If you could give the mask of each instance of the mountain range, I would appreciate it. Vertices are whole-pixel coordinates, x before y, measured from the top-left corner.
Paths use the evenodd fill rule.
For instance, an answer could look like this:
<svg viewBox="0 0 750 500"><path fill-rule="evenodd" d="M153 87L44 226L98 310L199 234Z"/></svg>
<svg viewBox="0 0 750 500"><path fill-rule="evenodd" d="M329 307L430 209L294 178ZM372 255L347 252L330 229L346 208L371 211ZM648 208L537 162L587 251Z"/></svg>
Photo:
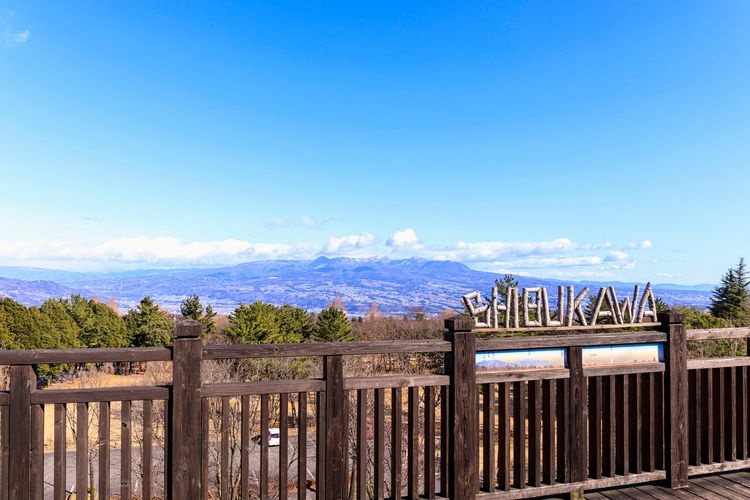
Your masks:
<svg viewBox="0 0 750 500"><path fill-rule="evenodd" d="M338 296L342 299L350 316L362 316L375 301L380 311L387 314L405 314L420 308L429 313L438 313L448 308L462 310L461 296L475 290L488 294L499 274L474 270L459 262L418 259L361 259L320 257L314 260L281 260L250 262L228 267L167 270L155 269L108 273L83 273L23 267L0 267L0 296L7 296L26 305L38 305L48 298L68 296L74 293L106 300L113 298L123 310L134 307L142 297L149 295L168 310L178 310L180 301L189 295L198 294L205 305L209 303L219 312L230 313L238 304L262 301L277 304L293 304L314 312L324 308ZM653 286L657 297L672 305L692 305L703 309L709 305L713 285L697 285L693 286L658 284ZM558 285L575 284L577 292L587 285L594 295L600 286L615 286L619 297L632 296L633 284L622 282L585 282L573 283L541 278L518 276L520 287L546 286L552 301Z"/></svg>

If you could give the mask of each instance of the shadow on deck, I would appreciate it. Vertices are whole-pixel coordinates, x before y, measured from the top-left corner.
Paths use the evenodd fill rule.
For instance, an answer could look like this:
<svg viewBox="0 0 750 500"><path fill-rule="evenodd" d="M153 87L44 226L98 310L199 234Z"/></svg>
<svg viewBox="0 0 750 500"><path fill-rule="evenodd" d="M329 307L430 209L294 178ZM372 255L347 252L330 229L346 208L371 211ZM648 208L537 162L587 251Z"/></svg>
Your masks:
<svg viewBox="0 0 750 500"><path fill-rule="evenodd" d="M750 471L744 470L718 474L712 474L690 478L688 489L672 490L668 488L652 484L633 486L617 489L603 490L586 493L585 498L593 500L614 499L665 499L684 498L712 500L717 499L750 499Z"/></svg>

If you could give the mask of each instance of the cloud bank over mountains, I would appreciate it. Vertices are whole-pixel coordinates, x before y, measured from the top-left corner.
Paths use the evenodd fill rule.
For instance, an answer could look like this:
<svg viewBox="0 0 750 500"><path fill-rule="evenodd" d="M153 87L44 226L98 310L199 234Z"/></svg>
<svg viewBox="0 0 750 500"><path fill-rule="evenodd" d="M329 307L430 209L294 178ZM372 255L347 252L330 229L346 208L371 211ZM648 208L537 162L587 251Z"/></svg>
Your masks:
<svg viewBox="0 0 750 500"><path fill-rule="evenodd" d="M167 268L232 265L244 262L286 259L310 259L318 257L390 258L395 259L417 257L432 260L447 260L461 262L473 268L497 272L546 274L563 277L606 277L614 271L630 270L637 267L636 253L652 249L654 245L650 240L626 243L618 250L612 242L577 242L565 237L542 241L461 241L447 245L431 245L423 241L412 227L393 232L388 238L380 238L370 232L330 237L324 244L304 243L278 243L256 242L237 239L186 242L174 237L137 237L112 239L96 243L86 243L58 240L30 240L0 241L0 265L47 267L70 270L109 270L142 268L146 267Z"/></svg>

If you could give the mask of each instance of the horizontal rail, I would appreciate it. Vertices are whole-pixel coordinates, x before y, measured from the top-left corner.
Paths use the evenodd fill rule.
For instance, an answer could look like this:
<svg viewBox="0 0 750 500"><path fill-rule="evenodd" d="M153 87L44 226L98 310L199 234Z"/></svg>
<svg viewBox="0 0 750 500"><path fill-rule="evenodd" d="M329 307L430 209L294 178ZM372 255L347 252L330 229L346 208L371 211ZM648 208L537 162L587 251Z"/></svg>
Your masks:
<svg viewBox="0 0 750 500"><path fill-rule="evenodd" d="M344 379L344 390L373 389L386 388L444 386L450 385L450 377L446 375L416 375L414 376L392 376L372 377L350 378Z"/></svg>
<svg viewBox="0 0 750 500"><path fill-rule="evenodd" d="M477 384L511 382L533 380L539 380L562 379L569 378L569 370L564 368L555 368L551 369L543 369L503 371L499 372L477 372L476 378Z"/></svg>
<svg viewBox="0 0 750 500"><path fill-rule="evenodd" d="M721 357L717 358L709 358L691 359L687 361L687 366L688 370L704 369L709 368L723 368L739 366L750 366L750 357Z"/></svg>
<svg viewBox="0 0 750 500"><path fill-rule="evenodd" d="M207 345L203 347L203 359L210 360L242 358L291 357L307 357L337 355L390 354L407 353L426 353L449 352L451 348L451 342L440 340L414 340L410 341L385 341L330 343L326 342L319 342L295 344L219 344Z"/></svg>
<svg viewBox="0 0 750 500"><path fill-rule="evenodd" d="M551 335L528 337L476 338L476 351L527 349L534 348L558 348L584 346L596 346L626 344L655 343L666 341L666 333L652 331L641 332L615 333L590 334L582 335Z"/></svg>
<svg viewBox="0 0 750 500"><path fill-rule="evenodd" d="M703 340L710 340L736 338L745 338L750 337L750 328L718 328L714 329L688 329L686 332L688 341Z"/></svg>
<svg viewBox="0 0 750 500"><path fill-rule="evenodd" d="M513 488L507 491L501 491L489 493L478 493L475 498L485 500L496 499L501 500L535 498L554 495L558 495L581 489L585 491L590 490L612 488L637 484L641 484L659 481L666 479L666 471L656 471L647 473L633 474L582 481L535 487L527 487L523 489L519 489Z"/></svg>
<svg viewBox="0 0 750 500"><path fill-rule="evenodd" d="M737 460L696 466L688 466L688 475L692 476L713 473L738 470L750 468L750 460Z"/></svg>
<svg viewBox="0 0 750 500"><path fill-rule="evenodd" d="M321 392L325 391L325 382L317 379L302 379L298 380L283 380L248 382L239 382L208 384L203 385L201 389L201 394L202 398L213 397L276 394L308 392Z"/></svg>
<svg viewBox="0 0 750 500"><path fill-rule="evenodd" d="M55 404L85 402L124 401L157 400L168 400L170 396L170 387L162 386L150 386L148 387L125 387L103 388L68 389L33 391L31 397L31 404Z"/></svg>
<svg viewBox="0 0 750 500"><path fill-rule="evenodd" d="M643 323L623 324L605 324L590 326L567 326L545 327L541 326L533 327L503 328L488 328L482 327L471 330L477 334L488 333L526 333L552 331L584 332L591 331L595 332L603 330L627 330L635 328L652 328L661 326L660 322L647 322Z"/></svg>
<svg viewBox="0 0 750 500"><path fill-rule="evenodd" d="M91 363L124 362L172 361L172 348L158 347L138 347L136 348L91 348L57 349L11 350L0 351L0 365L29 365L46 363L50 364L61 363Z"/></svg>
<svg viewBox="0 0 750 500"><path fill-rule="evenodd" d="M656 373L665 371L665 363L633 363L631 364L621 364L584 367L583 373L585 377L590 377L616 375L623 375L643 373Z"/></svg>

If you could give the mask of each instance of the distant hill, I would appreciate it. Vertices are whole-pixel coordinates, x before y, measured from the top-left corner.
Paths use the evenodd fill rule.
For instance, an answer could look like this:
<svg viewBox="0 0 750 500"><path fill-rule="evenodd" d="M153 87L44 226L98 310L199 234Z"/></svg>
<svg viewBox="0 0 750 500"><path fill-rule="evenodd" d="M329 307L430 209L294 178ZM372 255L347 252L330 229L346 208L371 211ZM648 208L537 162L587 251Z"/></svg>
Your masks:
<svg viewBox="0 0 750 500"><path fill-rule="evenodd" d="M282 260L251 262L229 267L173 270L147 270L118 273L87 274L29 268L0 268L0 276L12 275L15 279L0 279L0 293L28 305L40 303L47 298L79 293L104 299L115 298L123 309L133 307L144 295L150 295L163 306L177 311L180 301L187 295L198 294L204 303L211 303L217 311L230 312L240 303L262 301L278 304L293 304L315 312L324 308L338 295L344 302L350 315L363 315L375 301L381 311L388 314L403 314L420 306L430 313L438 313L447 308L462 310L460 296L478 289L485 295L491 288L498 274L473 270L458 262L417 259L400 260L335 258L320 257L314 260ZM712 285L691 287L672 285L655 285L656 296L670 304L708 307ZM556 296L555 287L569 282L529 277L518 277L521 286L549 286L552 301ZM615 286L621 298L632 294L633 285L628 283L605 283ZM588 285L595 294L600 283L576 283L576 291ZM34 281L24 277L57 276L56 280Z"/></svg>

